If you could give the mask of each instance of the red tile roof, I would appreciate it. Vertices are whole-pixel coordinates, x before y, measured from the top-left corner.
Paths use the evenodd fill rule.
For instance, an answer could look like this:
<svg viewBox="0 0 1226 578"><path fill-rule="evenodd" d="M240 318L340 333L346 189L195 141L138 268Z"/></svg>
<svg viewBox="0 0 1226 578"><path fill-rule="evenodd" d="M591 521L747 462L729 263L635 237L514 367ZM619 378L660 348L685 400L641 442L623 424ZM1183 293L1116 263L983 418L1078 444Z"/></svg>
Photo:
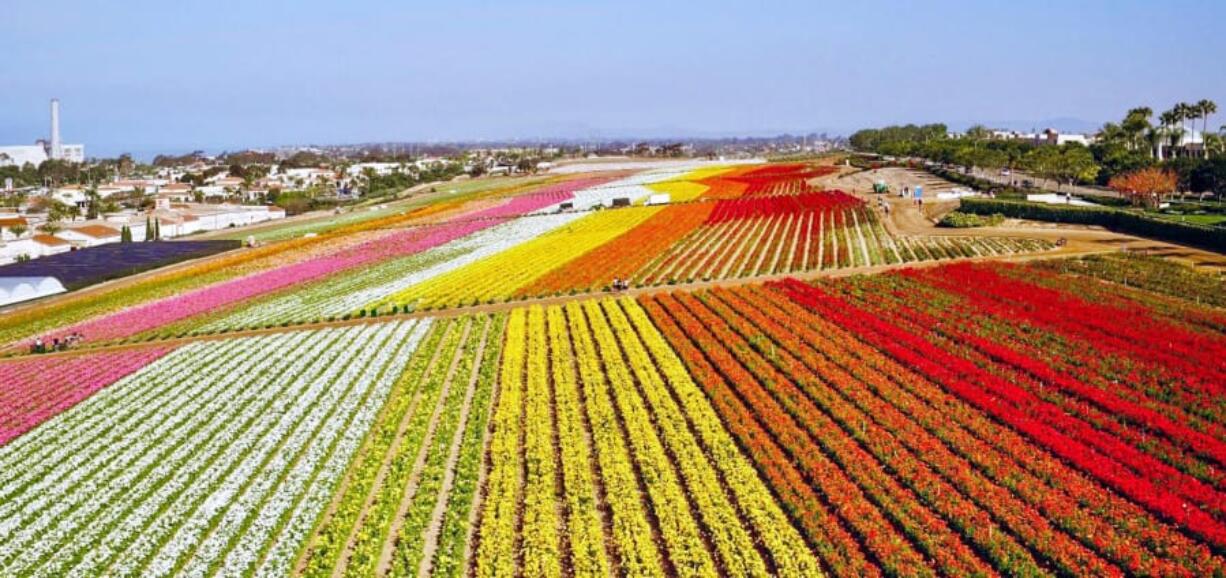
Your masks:
<svg viewBox="0 0 1226 578"><path fill-rule="evenodd" d="M37 234L32 237L32 240L43 245L56 246L69 245L69 242L51 235Z"/></svg>
<svg viewBox="0 0 1226 578"><path fill-rule="evenodd" d="M116 236L120 236L120 231L103 225L89 225L67 229L94 238L103 238Z"/></svg>

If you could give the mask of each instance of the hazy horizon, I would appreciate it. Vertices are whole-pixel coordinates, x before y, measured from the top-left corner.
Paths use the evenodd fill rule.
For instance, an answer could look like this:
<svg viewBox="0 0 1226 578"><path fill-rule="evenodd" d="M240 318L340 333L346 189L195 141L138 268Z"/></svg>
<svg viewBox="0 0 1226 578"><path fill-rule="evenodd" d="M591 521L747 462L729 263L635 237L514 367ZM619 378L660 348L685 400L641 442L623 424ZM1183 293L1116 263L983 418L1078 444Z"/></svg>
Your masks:
<svg viewBox="0 0 1226 578"><path fill-rule="evenodd" d="M822 6L815 3L781 2L770 8L724 2L659 5L641 2L501 2L459 2L440 5L388 2L183 2L170 5L144 0L116 5L68 0L41 2L20 0L6 7L6 90L0 92L0 145L31 143L47 134L47 100L61 98L64 141L84 144L90 156L309 144L561 138L748 136L816 131L845 134L862 127L904 122L944 122L956 127L978 122L1024 126L1058 120L1094 125L1119 118L1128 107L1147 105L1159 111L1180 100L1226 100L1226 75L1219 73L1226 42L1212 27L1226 19L1226 3L1196 0L1160 3L1098 1L1073 3L938 2L920 6L884 1Z"/></svg>

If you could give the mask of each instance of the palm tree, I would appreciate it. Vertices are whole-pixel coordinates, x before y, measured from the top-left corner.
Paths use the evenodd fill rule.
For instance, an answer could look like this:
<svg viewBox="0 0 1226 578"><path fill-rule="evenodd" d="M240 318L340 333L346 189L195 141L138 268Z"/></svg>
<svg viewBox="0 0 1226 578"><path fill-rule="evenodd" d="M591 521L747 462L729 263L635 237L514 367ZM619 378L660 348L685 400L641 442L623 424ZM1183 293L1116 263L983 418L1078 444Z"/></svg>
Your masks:
<svg viewBox="0 0 1226 578"><path fill-rule="evenodd" d="M1121 129L1128 135L1130 148L1132 150L1136 150L1144 140L1145 133L1151 128L1150 119L1153 115L1152 109L1148 107L1139 107L1129 110L1120 126Z"/></svg>
<svg viewBox="0 0 1226 578"><path fill-rule="evenodd" d="M1157 143L1156 153L1156 158L1159 162L1164 160L1163 147L1163 142L1171 139L1173 135L1176 135L1174 125L1178 123L1180 118L1177 107L1162 113L1159 117L1160 126L1154 133Z"/></svg>
<svg viewBox="0 0 1226 578"><path fill-rule="evenodd" d="M1214 101L1207 99L1201 99L1195 106L1202 121L1202 149L1204 150L1205 158L1208 158L1209 154L1207 143L1208 129L1208 118L1217 112L1217 107Z"/></svg>
<svg viewBox="0 0 1226 578"><path fill-rule="evenodd" d="M1173 143L1173 147L1178 147L1179 151L1175 154L1187 154L1186 146L1182 146L1184 142L1183 136L1189 132L1185 123L1195 118L1196 112L1194 105L1182 102L1180 102L1175 107L1177 111L1179 127L1178 140Z"/></svg>
<svg viewBox="0 0 1226 578"><path fill-rule="evenodd" d="M1099 132L1098 137L1100 141L1112 143L1120 142L1131 149L1131 135L1120 125L1109 122L1103 125Z"/></svg>

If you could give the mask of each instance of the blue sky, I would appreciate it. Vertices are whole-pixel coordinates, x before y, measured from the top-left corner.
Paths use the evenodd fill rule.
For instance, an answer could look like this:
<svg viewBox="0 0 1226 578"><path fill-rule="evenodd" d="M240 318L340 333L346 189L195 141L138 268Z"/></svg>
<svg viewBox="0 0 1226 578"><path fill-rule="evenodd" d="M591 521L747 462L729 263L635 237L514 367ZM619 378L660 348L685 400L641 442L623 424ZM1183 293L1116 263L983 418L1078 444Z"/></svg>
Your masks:
<svg viewBox="0 0 1226 578"><path fill-rule="evenodd" d="M0 36L0 144L22 144L46 135L48 98L62 98L65 141L86 143L89 154L272 146L281 144L569 136L760 133L812 130L842 131L895 122L1035 122L1062 117L1101 122L1143 103L1159 110L1179 100L1212 98L1226 107L1226 38L1218 28L1226 19L1226 3L1219 0L1151 1L1058 1L654 2L623 1L525 2L287 1L9 0L0 5L4 31Z"/></svg>

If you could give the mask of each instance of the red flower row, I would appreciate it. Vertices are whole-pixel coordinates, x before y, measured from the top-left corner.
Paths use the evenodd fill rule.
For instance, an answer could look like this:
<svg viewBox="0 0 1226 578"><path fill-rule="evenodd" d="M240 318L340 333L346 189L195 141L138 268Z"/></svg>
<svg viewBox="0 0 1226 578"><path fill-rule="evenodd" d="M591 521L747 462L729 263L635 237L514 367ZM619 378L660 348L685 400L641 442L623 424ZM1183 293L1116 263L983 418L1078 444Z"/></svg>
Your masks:
<svg viewBox="0 0 1226 578"><path fill-rule="evenodd" d="M1097 437L1091 427L1069 423L1071 419L1059 412L1026 413L1014 404L1031 402L1029 394L978 367L867 313L847 302L823 291L796 281L787 281L778 286L801 305L815 309L897 359L939 382L962 399L1032 438L1049 450L1090 473L1106 484L1162 516L1186 527L1219 547L1226 547L1226 527L1203 509L1187 502L1150 478L1122 467L1119 460L1145 462L1152 467L1166 467L1151 458L1136 455L1136 450L1117 442L1113 447L1109 440L1096 440L1100 446L1112 447L1113 451L1100 453L1081 441L1089 437ZM1190 481L1177 492L1198 494L1202 488ZM1216 491L1203 496L1205 502L1217 503ZM1071 427L1072 431L1066 434L1052 424Z"/></svg>

